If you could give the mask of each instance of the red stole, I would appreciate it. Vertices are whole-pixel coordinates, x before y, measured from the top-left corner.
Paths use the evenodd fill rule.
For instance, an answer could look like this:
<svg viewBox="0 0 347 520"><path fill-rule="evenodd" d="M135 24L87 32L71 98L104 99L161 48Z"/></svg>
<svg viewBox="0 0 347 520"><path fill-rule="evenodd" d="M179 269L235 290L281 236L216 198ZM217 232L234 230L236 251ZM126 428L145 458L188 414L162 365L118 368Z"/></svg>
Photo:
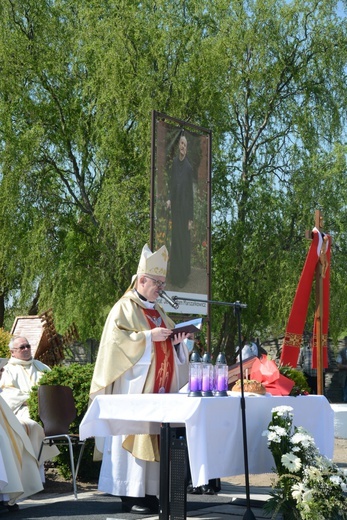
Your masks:
<svg viewBox="0 0 347 520"><path fill-rule="evenodd" d="M324 246L321 233L314 227L313 233L313 237L300 278L289 317L283 342L280 361L282 365L289 365L296 368L302 340L302 336L306 319L312 284L317 264L320 260L322 250ZM327 241L325 256L329 266L323 265L323 273L325 269L325 275L323 279L323 314L322 329L323 365L324 369L328 367L327 343L329 316L329 298L330 276L330 259L331 241L330 236L326 235ZM317 349L316 320L315 318L313 334L313 345L312 368L317 368Z"/></svg>
<svg viewBox="0 0 347 520"><path fill-rule="evenodd" d="M153 393L170 393L171 385L174 369L174 362L172 342L169 338L165 341L154 342L155 356L155 380ZM144 309L144 313L151 329L158 327L166 327L162 320L158 311L154 309Z"/></svg>

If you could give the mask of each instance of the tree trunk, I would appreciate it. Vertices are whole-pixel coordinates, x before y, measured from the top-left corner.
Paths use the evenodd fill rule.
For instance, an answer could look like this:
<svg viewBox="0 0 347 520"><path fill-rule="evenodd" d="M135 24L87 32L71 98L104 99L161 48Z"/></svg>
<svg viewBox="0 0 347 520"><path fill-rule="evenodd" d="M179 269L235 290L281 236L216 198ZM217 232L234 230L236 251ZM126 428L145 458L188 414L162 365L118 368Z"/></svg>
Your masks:
<svg viewBox="0 0 347 520"><path fill-rule="evenodd" d="M0 295L0 328L3 328L4 324L5 308L5 295L6 294L2 293Z"/></svg>

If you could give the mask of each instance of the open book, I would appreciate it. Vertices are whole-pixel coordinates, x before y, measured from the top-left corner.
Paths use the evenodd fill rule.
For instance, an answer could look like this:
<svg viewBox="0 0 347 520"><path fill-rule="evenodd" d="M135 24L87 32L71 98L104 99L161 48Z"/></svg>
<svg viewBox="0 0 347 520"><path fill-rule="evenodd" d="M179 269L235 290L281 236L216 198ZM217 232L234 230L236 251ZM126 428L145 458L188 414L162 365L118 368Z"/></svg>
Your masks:
<svg viewBox="0 0 347 520"><path fill-rule="evenodd" d="M197 333L200 331L202 323L202 318L199 318L195 319L177 324L173 330L172 335L171 333L170 338L173 338L175 334L182 333Z"/></svg>

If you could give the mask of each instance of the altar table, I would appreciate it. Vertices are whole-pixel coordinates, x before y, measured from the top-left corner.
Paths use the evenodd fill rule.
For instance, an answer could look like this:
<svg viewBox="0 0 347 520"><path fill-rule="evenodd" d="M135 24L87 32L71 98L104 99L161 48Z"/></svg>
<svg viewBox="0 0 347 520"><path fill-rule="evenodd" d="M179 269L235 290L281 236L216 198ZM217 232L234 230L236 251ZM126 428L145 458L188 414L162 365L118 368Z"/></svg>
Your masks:
<svg viewBox="0 0 347 520"><path fill-rule="evenodd" d="M193 486L199 486L207 483L209 479L234 476L244 473L244 463L243 440L240 397L190 397L186 394L150 394L108 395L96 396L80 424L80 438L143 433L160 433L161 424L165 423L174 426L185 426L187 443ZM252 397L245 397L245 403L249 474L270 473L274 465L271 453L267 446L267 438L261 434L267 427L271 419L271 409L281 405L293 407L294 425L303 427L314 437L315 442L321 453L329 458L333 458L334 440L334 413L325 396L302 396L294 397L260 396Z"/></svg>

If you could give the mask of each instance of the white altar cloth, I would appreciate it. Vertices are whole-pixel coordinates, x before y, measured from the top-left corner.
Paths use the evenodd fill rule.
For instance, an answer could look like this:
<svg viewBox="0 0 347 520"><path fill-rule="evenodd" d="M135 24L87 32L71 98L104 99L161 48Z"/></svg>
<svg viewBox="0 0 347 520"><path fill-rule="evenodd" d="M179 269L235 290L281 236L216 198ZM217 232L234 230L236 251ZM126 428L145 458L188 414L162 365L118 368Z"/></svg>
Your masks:
<svg viewBox="0 0 347 520"><path fill-rule="evenodd" d="M142 433L159 433L161 423L168 423L172 426L185 425L193 485L198 486L207 483L209 479L227 477L244 473L244 455L240 397L190 397L186 394L134 394L130 395L102 395L95 398L80 425L80 438ZM294 415L294 425L303 427L312 434L321 453L332 459L334 446L334 413L329 403L324 396L304 396L292 397L261 396L257 397L245 397L249 474L271 472L273 465L272 456L267 446L267 438L261 434L266 429L271 418L271 409L281 405L292 406Z"/></svg>

